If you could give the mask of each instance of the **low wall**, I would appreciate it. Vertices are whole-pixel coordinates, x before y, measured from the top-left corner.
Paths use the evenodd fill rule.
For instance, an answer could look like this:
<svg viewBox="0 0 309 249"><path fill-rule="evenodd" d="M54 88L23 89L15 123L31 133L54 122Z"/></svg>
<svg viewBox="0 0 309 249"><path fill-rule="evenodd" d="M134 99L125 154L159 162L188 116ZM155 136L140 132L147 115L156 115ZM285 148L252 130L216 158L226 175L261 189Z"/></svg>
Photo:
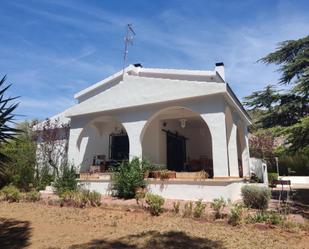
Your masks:
<svg viewBox="0 0 309 249"><path fill-rule="evenodd" d="M242 180L229 181L231 180L223 181L224 180L218 181L211 180L201 181L166 181L157 180L153 181L148 181L147 187L151 193L157 194L165 198L170 199L188 200L195 201L201 199L208 202L212 201L213 199L222 197L227 200L235 201L241 199L241 187L245 184ZM110 189L111 185L111 181L94 180L96 181L80 181L80 183L86 188L92 191L94 190L104 195L110 195L111 193Z"/></svg>
<svg viewBox="0 0 309 249"><path fill-rule="evenodd" d="M278 177L282 180L290 180L292 185L297 184L308 184L309 186L309 176L284 176L282 177Z"/></svg>

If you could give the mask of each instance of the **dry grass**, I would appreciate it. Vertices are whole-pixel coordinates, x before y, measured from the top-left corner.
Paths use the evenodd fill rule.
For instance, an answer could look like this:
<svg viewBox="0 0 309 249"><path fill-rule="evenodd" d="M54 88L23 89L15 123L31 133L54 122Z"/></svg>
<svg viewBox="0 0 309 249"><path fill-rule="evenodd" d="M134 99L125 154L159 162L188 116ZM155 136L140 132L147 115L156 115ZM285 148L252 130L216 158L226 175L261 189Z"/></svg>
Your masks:
<svg viewBox="0 0 309 249"><path fill-rule="evenodd" d="M168 212L158 217L153 217L141 210L128 211L119 209L95 208L82 209L50 206L36 203L8 203L0 202L0 248L105 248L117 249L124 248L140 249L195 248L199 249L206 248L273 248L308 248L309 240L308 232L300 231L291 233L280 229L258 229L250 225L232 227L224 223L200 221L187 218L176 217Z"/></svg>

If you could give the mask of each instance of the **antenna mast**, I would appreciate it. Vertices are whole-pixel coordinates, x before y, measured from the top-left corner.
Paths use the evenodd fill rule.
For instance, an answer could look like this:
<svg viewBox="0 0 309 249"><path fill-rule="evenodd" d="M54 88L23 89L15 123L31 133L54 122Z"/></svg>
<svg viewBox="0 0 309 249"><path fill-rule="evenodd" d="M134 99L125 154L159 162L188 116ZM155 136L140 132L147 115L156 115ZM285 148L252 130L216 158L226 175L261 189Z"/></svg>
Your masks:
<svg viewBox="0 0 309 249"><path fill-rule="evenodd" d="M124 40L125 44L124 52L123 65L123 75L124 77L124 73L127 61L128 55L128 49L129 45L133 45L133 39L136 34L133 29L132 24L127 24L127 26L126 35Z"/></svg>

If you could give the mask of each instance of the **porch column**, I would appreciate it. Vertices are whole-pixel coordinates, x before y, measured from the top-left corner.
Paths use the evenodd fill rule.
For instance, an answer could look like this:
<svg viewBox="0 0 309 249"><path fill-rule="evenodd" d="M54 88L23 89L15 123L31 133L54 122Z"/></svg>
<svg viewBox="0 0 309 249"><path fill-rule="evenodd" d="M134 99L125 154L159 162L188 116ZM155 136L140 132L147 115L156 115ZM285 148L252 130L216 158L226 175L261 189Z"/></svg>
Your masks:
<svg viewBox="0 0 309 249"><path fill-rule="evenodd" d="M140 121L124 122L122 123L125 128L129 138L129 153L130 161L133 157L137 157L142 158L142 145L140 139L140 137L142 130L146 123L146 121L142 120Z"/></svg>
<svg viewBox="0 0 309 249"><path fill-rule="evenodd" d="M211 134L212 142L212 152L214 177L229 177L228 162L228 157L227 144L226 133L225 114L222 112L215 112L213 113L209 113L201 115L207 124L209 128Z"/></svg>
<svg viewBox="0 0 309 249"><path fill-rule="evenodd" d="M83 129L86 125L87 124L87 120L86 119L82 119L76 118L72 117L74 118L71 118L70 127L69 139L68 144L68 162L74 165L79 170L80 170L81 162L82 155L80 155L79 149L77 146L77 142L81 133Z"/></svg>
<svg viewBox="0 0 309 249"><path fill-rule="evenodd" d="M228 140L228 150L229 162L230 176L233 177L239 177L238 161L237 144L237 126L236 126L233 121L232 125L229 139Z"/></svg>
<svg viewBox="0 0 309 249"><path fill-rule="evenodd" d="M243 176L246 177L250 177L250 159L249 146L248 131L247 127L245 127L243 128L244 132L244 136L240 139L243 139L242 143L244 143L244 150L242 154L243 168Z"/></svg>

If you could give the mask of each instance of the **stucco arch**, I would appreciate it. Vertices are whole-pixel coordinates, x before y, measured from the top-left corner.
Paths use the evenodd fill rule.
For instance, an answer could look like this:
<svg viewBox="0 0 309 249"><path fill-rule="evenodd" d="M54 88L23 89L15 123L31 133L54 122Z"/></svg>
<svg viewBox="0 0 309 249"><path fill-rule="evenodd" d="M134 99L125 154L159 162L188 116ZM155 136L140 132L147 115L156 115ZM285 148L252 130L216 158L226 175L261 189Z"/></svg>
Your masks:
<svg viewBox="0 0 309 249"><path fill-rule="evenodd" d="M110 134L122 134L128 137L126 133L126 130L122 123L118 121L116 117L110 116L100 116L102 117L97 117L88 122L81 131L76 141L76 147L78 151L78 155L82 156L78 160L82 171L86 171L92 163L94 156L101 155L105 155L107 160L110 159Z"/></svg>
<svg viewBox="0 0 309 249"><path fill-rule="evenodd" d="M163 131L177 134L181 137L185 137L189 140L186 144L187 163L192 159L199 160L203 160L199 157L204 157L204 160L208 159L212 161L212 138L210 130L204 118L200 114L195 112L189 108L184 106L171 106L157 111L152 114L142 129L140 136L140 142L142 145L142 156L153 160L155 163L166 164L167 156L168 155L164 154L167 147L165 134ZM186 119L186 128L181 128L179 120L183 118Z"/></svg>

